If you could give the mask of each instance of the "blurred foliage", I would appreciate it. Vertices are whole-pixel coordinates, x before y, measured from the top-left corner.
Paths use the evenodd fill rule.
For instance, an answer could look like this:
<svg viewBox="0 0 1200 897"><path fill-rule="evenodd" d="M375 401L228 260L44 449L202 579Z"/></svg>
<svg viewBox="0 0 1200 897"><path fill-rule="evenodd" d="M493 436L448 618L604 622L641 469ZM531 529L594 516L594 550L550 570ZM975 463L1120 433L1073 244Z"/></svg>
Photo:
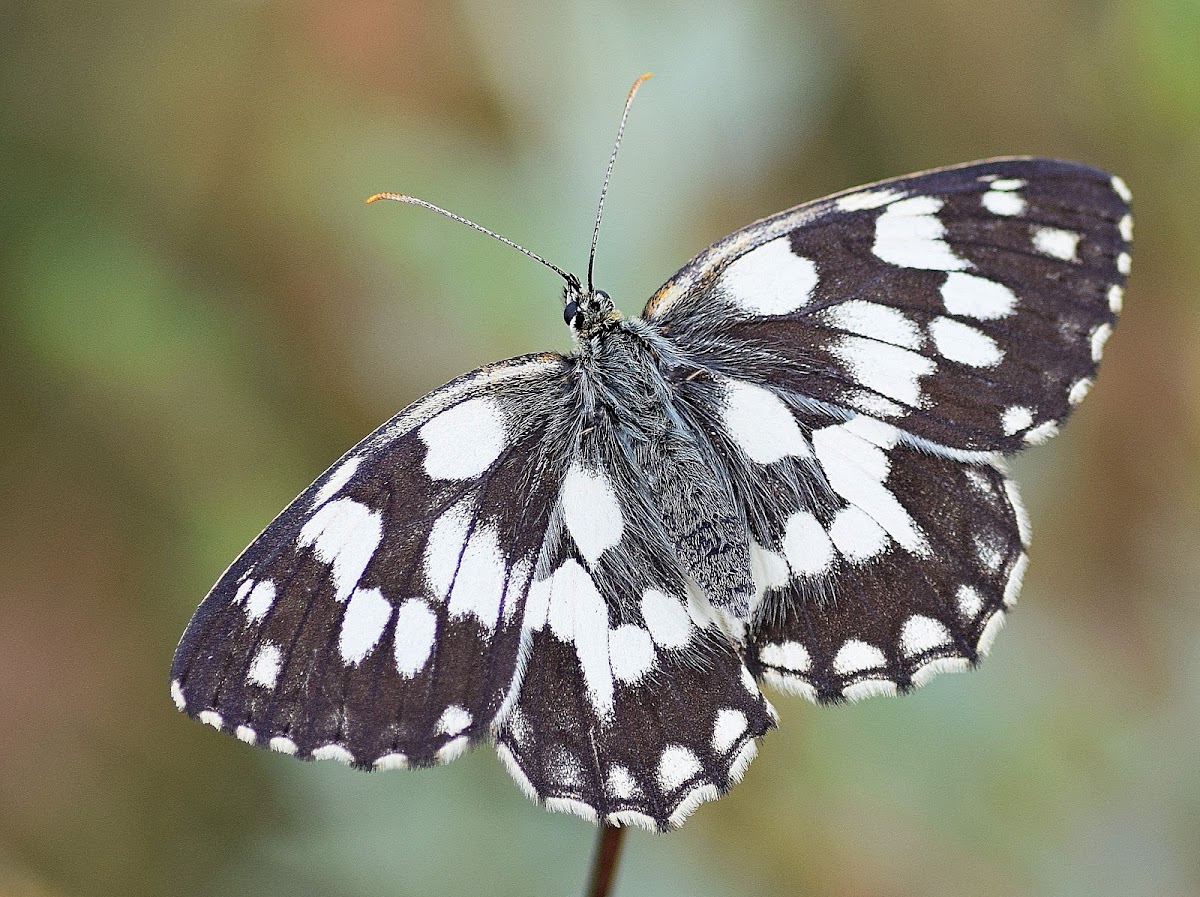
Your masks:
<svg viewBox="0 0 1200 897"><path fill-rule="evenodd" d="M1003 153L1055 154L1117 170L1134 188L1138 222L1133 280L1100 384L1064 436L1016 464L1038 533L1022 606L980 673L940 678L914 696L827 711L779 697L782 720L743 783L672 836L631 835L617 890L626 894L1182 895L1200 893L1200 502L1198 496L1200 282L1200 7L1192 0L1016 0L591 2L386 0L80 4L38 0L6 6L0 44L0 656L0 895L571 894L581 885L594 830L525 801L488 750L436 771L369 776L251 750L174 712L164 681L175 641L206 588L261 526L344 449L401 406L465 369L505 356L567 345L553 276L517 254L420 210L360 204L373 191L403 188L473 217L569 268L582 269L597 191L623 92L641 70L656 71L633 112L601 234L598 280L630 314L694 251L749 220L839 188L919 168Z"/></svg>

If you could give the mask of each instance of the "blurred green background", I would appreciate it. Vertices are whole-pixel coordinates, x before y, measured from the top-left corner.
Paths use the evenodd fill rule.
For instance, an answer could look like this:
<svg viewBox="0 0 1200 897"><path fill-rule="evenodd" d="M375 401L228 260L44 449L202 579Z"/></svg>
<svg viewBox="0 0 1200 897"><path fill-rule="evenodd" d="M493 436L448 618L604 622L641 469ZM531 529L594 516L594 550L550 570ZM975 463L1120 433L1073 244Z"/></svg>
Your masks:
<svg viewBox="0 0 1200 897"><path fill-rule="evenodd" d="M277 511L360 436L432 387L487 360L568 345L554 275L515 253L423 210L361 202L378 189L411 191L484 223L570 269L582 271L601 177L625 91L637 73L655 71L633 110L601 234L596 278L629 314L702 246L761 215L867 180L1003 152L1080 158L1120 173L1133 187L1138 225L1133 278L1099 385L1064 435L1015 464L1036 527L1032 564L1019 608L980 672L939 678L913 696L829 710L777 695L782 721L739 787L670 836L630 835L616 893L630 895L1193 895L1200 892L1200 523L1198 492L1200 285L1200 6L1193 0L949 0L922 2L735 0L537 3L532 0L4 3L0 68L0 895L389 895L578 893L593 844L593 828L527 802L486 748L438 771L368 775L253 750L177 714L166 691L170 654L192 611L224 567Z"/></svg>

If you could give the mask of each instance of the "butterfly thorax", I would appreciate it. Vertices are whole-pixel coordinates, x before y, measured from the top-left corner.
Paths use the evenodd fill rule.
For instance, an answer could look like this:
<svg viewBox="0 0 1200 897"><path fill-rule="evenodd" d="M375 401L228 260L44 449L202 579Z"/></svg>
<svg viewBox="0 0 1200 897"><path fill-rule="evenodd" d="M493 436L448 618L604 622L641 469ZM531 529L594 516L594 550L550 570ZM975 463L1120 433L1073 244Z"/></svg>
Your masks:
<svg viewBox="0 0 1200 897"><path fill-rule="evenodd" d="M744 621L755 589L750 573L749 535L744 516L739 511L729 482L710 442L690 421L691 417L668 382L679 360L662 351L666 344L653 325L638 318L614 320L580 341L579 364L590 419L603 418L607 425L593 431L592 438L612 438L632 470L640 476L640 500L653 509L681 569L699 587L713 605Z"/></svg>

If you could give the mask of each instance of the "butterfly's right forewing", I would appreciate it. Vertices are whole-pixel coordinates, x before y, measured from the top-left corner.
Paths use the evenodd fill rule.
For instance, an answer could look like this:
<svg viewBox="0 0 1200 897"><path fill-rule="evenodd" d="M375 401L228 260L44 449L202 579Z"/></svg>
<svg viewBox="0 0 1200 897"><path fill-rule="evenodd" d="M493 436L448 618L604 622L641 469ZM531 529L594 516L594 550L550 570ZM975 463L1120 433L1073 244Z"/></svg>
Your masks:
<svg viewBox="0 0 1200 897"><path fill-rule="evenodd" d="M176 700L189 714L250 741L303 757L334 758L365 767L424 765L452 759L473 741L487 736L517 673L524 603L566 463L552 448L574 421L564 358L548 355L519 358L476 371L430 394L359 444L291 504L246 550L209 593L181 640L171 674Z"/></svg>

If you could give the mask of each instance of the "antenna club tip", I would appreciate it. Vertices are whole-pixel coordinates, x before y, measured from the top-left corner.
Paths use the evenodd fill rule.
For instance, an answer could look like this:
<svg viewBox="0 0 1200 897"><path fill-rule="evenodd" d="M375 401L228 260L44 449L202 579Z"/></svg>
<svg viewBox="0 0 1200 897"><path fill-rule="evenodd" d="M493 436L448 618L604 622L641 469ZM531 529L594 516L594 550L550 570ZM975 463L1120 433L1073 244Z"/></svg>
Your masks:
<svg viewBox="0 0 1200 897"><path fill-rule="evenodd" d="M632 101L634 95L642 85L646 81L653 77L653 73L647 71L637 78L630 89L627 99L627 104Z"/></svg>
<svg viewBox="0 0 1200 897"><path fill-rule="evenodd" d="M387 199L391 199L395 198L395 194L384 192L376 193L370 196L365 200L365 204L371 204L377 201Z"/></svg>

